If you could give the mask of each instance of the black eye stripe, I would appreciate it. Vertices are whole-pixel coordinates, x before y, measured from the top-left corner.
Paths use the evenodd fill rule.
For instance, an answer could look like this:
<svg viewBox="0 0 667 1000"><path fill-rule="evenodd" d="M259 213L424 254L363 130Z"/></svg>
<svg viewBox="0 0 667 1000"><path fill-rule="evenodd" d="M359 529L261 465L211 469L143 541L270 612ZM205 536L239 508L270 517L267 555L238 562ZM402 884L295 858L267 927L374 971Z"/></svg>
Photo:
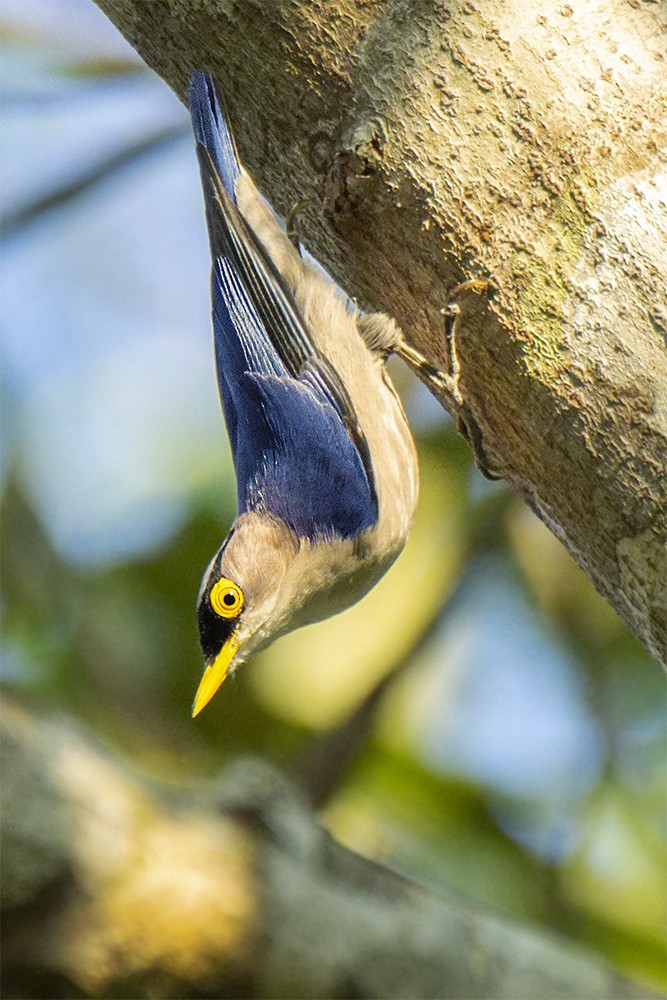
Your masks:
<svg viewBox="0 0 667 1000"><path fill-rule="evenodd" d="M208 661L217 656L225 643L231 636L237 626L238 619L226 619L218 617L206 604L201 604L197 612L199 639L204 658Z"/></svg>

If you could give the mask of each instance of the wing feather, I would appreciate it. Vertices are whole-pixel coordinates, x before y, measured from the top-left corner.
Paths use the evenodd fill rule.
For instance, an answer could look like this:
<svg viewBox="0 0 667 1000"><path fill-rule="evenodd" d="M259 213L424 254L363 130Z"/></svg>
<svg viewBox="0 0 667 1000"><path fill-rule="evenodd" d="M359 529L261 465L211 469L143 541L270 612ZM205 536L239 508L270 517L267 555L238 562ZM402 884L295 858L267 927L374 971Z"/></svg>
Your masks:
<svg viewBox="0 0 667 1000"><path fill-rule="evenodd" d="M291 294L265 250L235 205L235 186L241 169L232 135L208 74L194 73L190 90L191 108L204 193L213 264L212 279L213 322L218 383L235 462L239 512L262 509L283 518L300 537L353 536L377 522L378 510L369 450L348 395L336 371L314 346Z"/></svg>

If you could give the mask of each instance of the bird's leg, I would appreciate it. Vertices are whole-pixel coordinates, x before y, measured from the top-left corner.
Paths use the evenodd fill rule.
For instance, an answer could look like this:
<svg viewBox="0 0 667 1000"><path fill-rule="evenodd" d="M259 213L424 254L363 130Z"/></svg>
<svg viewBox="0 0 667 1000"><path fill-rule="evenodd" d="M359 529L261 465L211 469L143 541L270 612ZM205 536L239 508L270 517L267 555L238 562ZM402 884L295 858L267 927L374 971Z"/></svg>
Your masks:
<svg viewBox="0 0 667 1000"><path fill-rule="evenodd" d="M421 377L427 382L436 394L446 396L450 405L457 412L463 404L458 382L458 368L445 371L434 366L418 351L405 341L401 333L401 338L396 344L394 351L401 358Z"/></svg>
<svg viewBox="0 0 667 1000"><path fill-rule="evenodd" d="M383 313L359 313L357 320L358 330L369 350L385 360L393 353L402 358L432 389L439 396L445 395L449 407L457 413L463 402L458 389L458 382L449 372L443 371L434 366L418 351L407 342L400 328L393 319Z"/></svg>
<svg viewBox="0 0 667 1000"><path fill-rule="evenodd" d="M484 444L481 428L470 406L462 394L460 383L461 371L457 348L457 340L462 314L461 308L457 300L461 295L471 291L480 294L489 294L491 287L489 281L471 280L457 285L450 293L447 304L441 311L444 321L446 364L446 370L437 369L419 352L406 342L402 333L396 326L397 336L392 349L429 385L436 395L445 397L456 420L457 428L470 444L477 466L487 479L499 479L505 466L494 466L489 461Z"/></svg>
<svg viewBox="0 0 667 1000"><path fill-rule="evenodd" d="M301 256L301 246L296 228L296 222L299 214L311 199L307 197L296 202L292 207L286 219L286 235Z"/></svg>

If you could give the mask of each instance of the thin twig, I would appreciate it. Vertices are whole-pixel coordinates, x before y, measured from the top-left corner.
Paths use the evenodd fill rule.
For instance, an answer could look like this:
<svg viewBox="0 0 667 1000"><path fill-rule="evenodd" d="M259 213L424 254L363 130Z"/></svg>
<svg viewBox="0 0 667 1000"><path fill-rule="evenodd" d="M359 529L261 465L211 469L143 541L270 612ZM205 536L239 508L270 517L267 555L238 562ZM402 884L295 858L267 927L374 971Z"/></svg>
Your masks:
<svg viewBox="0 0 667 1000"><path fill-rule="evenodd" d="M80 176L48 193L4 215L0 220L0 234L5 240L16 236L29 226L52 212L64 207L99 184L105 181L121 170L145 156L158 151L186 134L186 127L172 125L142 139L115 153Z"/></svg>

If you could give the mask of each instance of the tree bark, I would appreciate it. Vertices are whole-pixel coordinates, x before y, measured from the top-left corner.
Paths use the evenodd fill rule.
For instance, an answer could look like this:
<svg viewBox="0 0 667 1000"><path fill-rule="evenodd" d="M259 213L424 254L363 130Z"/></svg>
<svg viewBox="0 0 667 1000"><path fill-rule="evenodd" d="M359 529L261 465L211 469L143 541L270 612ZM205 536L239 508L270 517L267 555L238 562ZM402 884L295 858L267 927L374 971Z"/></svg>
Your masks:
<svg viewBox="0 0 667 1000"><path fill-rule="evenodd" d="M447 364L442 309L451 311L451 289L472 279L492 285L473 284L457 297L462 396L482 433L486 454L567 546L604 596L657 658L667 663L667 349L667 200L664 147L667 117L666 6L645 0L586 0L572 5L510 0L449 4L432 0L335 0L257 0L240 4L222 0L96 0L146 61L184 98L192 67L210 69L226 95L243 157L265 194L283 214L302 197L312 199L299 220L303 240L360 304L395 315L410 341L438 367Z"/></svg>
<svg viewBox="0 0 667 1000"><path fill-rule="evenodd" d="M283 997L484 998L576 1000L648 997L645 991L626 982L583 951L502 918L484 908L413 883L334 844L283 779L262 763L247 761L228 770L220 781L196 793L150 786L67 725L31 715L12 704L3 705L1 854L3 996L23 998L93 996Z"/></svg>

